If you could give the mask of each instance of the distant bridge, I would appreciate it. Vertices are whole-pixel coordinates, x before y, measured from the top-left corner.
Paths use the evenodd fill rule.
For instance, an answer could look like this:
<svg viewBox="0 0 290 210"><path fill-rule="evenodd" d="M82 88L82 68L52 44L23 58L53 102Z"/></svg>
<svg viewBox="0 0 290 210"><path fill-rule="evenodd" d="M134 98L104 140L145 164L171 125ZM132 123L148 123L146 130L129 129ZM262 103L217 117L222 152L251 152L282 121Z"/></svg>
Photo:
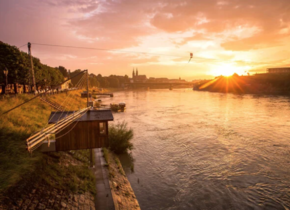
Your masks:
<svg viewBox="0 0 290 210"><path fill-rule="evenodd" d="M167 83L126 83L126 86L132 88L150 88L154 89L155 88L179 88L183 87L185 88L189 88L193 87L194 82L176 83L178 82L169 82Z"/></svg>

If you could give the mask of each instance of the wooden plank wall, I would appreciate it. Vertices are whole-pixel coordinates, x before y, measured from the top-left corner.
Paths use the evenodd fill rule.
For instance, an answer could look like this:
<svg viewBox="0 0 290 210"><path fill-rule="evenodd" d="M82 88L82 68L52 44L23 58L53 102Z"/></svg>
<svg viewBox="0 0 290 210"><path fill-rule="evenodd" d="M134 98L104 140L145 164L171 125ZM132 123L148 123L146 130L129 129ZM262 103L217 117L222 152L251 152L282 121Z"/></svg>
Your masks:
<svg viewBox="0 0 290 210"><path fill-rule="evenodd" d="M75 122L73 123L69 126L56 135L56 151L65 151L72 150L89 149L107 147L109 146L108 137L108 122L103 122L106 124L106 128L107 134L105 135L100 135L99 126L100 121L91 121L89 122Z"/></svg>

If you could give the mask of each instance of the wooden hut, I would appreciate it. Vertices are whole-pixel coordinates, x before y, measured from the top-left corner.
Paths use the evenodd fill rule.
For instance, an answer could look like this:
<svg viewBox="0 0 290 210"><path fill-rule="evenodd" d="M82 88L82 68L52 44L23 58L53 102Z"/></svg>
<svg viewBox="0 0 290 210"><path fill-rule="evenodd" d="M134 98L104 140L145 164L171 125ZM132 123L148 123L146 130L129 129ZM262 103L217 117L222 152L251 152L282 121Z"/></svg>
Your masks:
<svg viewBox="0 0 290 210"><path fill-rule="evenodd" d="M113 116L111 110L90 110L84 114L84 115L64 129L55 135L55 151L65 151L72 150L89 149L105 147L109 146L108 135L108 121L113 121ZM73 111L68 111L64 112L52 112L49 119L49 124L56 123L63 118L73 114Z"/></svg>

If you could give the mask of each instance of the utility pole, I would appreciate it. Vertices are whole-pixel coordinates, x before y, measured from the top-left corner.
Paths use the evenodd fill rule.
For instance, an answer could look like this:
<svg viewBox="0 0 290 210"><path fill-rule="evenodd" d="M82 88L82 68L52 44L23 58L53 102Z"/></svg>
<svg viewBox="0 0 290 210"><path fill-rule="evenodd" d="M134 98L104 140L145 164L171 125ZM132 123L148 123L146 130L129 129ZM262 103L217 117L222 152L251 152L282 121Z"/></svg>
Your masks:
<svg viewBox="0 0 290 210"><path fill-rule="evenodd" d="M6 88L8 84L8 77L7 79L8 75L8 71L6 67L4 71L3 69L3 71L6 77L6 81L5 86L3 90L3 93L6 94Z"/></svg>
<svg viewBox="0 0 290 210"><path fill-rule="evenodd" d="M33 84L34 88L34 91L36 91L35 79L34 74L34 70L33 61L31 53L31 44L32 43L28 42L28 52L30 57L31 65L32 79Z"/></svg>
<svg viewBox="0 0 290 210"><path fill-rule="evenodd" d="M87 84L87 108L89 105L89 77L88 70L86 70ZM93 149L90 149L90 166L93 167L93 161L94 163L93 158Z"/></svg>
<svg viewBox="0 0 290 210"><path fill-rule="evenodd" d="M87 72L87 76L86 74L87 78L87 108L89 105L89 79L88 70L86 70Z"/></svg>

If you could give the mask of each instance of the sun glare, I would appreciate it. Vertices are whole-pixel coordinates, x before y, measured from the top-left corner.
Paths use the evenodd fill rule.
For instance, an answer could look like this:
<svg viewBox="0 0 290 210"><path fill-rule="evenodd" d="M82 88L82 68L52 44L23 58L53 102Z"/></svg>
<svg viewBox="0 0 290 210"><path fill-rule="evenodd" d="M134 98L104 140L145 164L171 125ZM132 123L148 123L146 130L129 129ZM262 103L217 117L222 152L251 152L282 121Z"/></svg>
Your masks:
<svg viewBox="0 0 290 210"><path fill-rule="evenodd" d="M239 72L240 70L236 67L232 65L228 64L223 64L221 65L216 67L212 69L211 73L215 76L219 76L221 75L226 76L230 76L234 74L235 73L239 74Z"/></svg>

